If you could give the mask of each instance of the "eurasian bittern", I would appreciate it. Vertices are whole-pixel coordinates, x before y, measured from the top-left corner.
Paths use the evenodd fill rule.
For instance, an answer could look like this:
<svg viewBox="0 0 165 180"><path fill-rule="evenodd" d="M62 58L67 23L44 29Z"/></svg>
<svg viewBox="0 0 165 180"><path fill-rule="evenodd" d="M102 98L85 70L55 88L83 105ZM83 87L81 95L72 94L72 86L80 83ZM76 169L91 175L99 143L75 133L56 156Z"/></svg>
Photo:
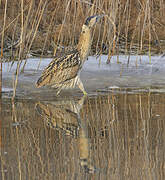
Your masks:
<svg viewBox="0 0 165 180"><path fill-rule="evenodd" d="M84 94L87 94L84 88L83 84L80 79L80 72L84 63L88 56L90 51L92 40L92 28L98 21L102 16L96 15L87 18L84 24L83 24L81 33L78 44L75 50L61 57L57 58L56 58L50 62L50 64L46 67L42 73L41 77L37 81L36 85L38 88L46 85L50 85L58 90L57 95L59 94L62 89L74 88L77 84Z"/></svg>

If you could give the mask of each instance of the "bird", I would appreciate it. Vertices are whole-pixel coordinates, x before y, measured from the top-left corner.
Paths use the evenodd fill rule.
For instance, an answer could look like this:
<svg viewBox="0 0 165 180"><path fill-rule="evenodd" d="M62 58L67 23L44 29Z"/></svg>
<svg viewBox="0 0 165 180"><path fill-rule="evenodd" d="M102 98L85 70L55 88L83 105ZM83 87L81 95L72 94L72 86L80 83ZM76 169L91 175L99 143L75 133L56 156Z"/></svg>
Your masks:
<svg viewBox="0 0 165 180"><path fill-rule="evenodd" d="M82 67L84 63L88 57L91 47L92 41L92 29L97 22L104 16L102 15L94 15L89 17L88 17L82 27L82 28L78 43L75 49L68 53L60 57L58 57L52 60L49 65L45 68L36 83L36 87L39 88L43 86L50 86L56 89L57 89L57 94L58 96L62 89L68 89L73 88L77 85L84 95L87 95L87 93L80 78L80 74Z"/></svg>

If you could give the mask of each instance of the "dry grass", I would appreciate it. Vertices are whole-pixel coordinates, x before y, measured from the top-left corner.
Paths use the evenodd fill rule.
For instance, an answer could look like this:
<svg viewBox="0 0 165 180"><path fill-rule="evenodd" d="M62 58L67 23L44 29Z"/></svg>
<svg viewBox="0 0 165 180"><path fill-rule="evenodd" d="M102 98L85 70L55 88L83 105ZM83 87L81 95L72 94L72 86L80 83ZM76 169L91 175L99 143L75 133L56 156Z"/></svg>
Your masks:
<svg viewBox="0 0 165 180"><path fill-rule="evenodd" d="M103 42L110 49L105 52L109 54L113 53L119 53L121 48L126 54L136 45L137 49L136 54L143 52L144 44L148 46L149 55L151 52L151 44L157 43L156 44L161 51L161 45L160 40L164 38L165 34L163 31L165 22L164 17L165 4L163 0L148 0L146 1L142 0L138 1L122 0L116 0L118 1L111 0L107 1L107 0L102 1L96 0L91 1L87 0L59 0L55 1L51 0L50 1L36 0L23 0L23 7L21 1L15 0L10 0L6 1L1 1L0 25L1 25L0 31L1 39L1 52L4 51L4 54L12 57L17 57L25 58L29 53L42 55L55 55L60 46L75 46L77 43L81 27L86 17L95 14L104 14L106 15L103 21L95 28L93 49L97 50L101 49ZM7 14L5 14L5 6L7 9ZM114 51L116 46L116 52Z"/></svg>

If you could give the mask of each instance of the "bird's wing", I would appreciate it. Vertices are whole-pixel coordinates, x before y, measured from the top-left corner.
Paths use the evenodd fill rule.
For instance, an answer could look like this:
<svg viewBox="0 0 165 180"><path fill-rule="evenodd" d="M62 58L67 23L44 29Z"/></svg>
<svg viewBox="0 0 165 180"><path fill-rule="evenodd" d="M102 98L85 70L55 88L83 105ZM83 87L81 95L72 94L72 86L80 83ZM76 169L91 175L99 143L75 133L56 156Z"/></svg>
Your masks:
<svg viewBox="0 0 165 180"><path fill-rule="evenodd" d="M76 76L78 72L81 67L81 65L80 56L78 51L73 51L66 55L59 58L56 58L50 62L50 64L46 67L41 76L38 80L36 84L37 87L40 87L46 85L58 84L64 82L73 78L76 77Z"/></svg>
<svg viewBox="0 0 165 180"><path fill-rule="evenodd" d="M69 109L68 109L67 105L65 108L65 105L59 105L45 104L38 102L40 103L36 103L35 107L39 115L42 116L47 123L51 128L55 128L64 132L68 135L76 136L79 128L78 115Z"/></svg>

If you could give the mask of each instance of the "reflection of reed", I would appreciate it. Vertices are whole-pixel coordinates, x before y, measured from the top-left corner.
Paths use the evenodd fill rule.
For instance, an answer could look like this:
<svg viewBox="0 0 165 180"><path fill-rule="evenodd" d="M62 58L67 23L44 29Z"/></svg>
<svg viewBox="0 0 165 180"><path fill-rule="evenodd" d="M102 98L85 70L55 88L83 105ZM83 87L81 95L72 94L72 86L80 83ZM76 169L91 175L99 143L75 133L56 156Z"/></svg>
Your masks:
<svg viewBox="0 0 165 180"><path fill-rule="evenodd" d="M82 97L77 103L73 100L69 100L57 102L46 104L40 103L40 102L36 104L36 109L39 114L46 120L48 126L60 130L66 134L66 135L70 135L78 138L78 146L81 166L85 169L86 172L92 173L96 170L95 169L91 164L89 157L89 145L88 138L86 134L86 131L85 122L81 120L80 115L80 110L82 107L86 96Z"/></svg>
<svg viewBox="0 0 165 180"><path fill-rule="evenodd" d="M85 115L88 114L88 120L91 125L87 128L89 132L89 137L95 137L92 144L98 147L98 149L93 149L92 153L97 161L96 166L105 168L106 177L110 177L113 179L135 179L141 177L144 179L160 179L163 173L164 161L161 157L165 156L162 153L165 149L164 143L162 143L162 139L164 135L163 130L161 127L165 127L164 119L165 117L165 113L163 112L165 107L164 100L165 102L165 95L155 95L150 93L138 94L125 94L120 94L105 96L101 96L94 99L89 99L89 100L86 106L87 107L83 112L83 116L87 116ZM98 153L99 151L99 157L97 153Z"/></svg>
<svg viewBox="0 0 165 180"><path fill-rule="evenodd" d="M52 180L57 179L112 179L116 180L121 179L152 179L163 179L164 175L165 149L164 136L165 138L165 110L165 94L153 93L142 93L131 94L127 93L121 94L111 94L94 97L88 97L84 102L82 108L74 99L65 103L61 102L41 104L45 107L47 113L51 113L46 108L46 106L55 107L64 107L72 112L71 118L73 121L61 121L59 130L50 128L45 122L49 121L48 117L43 114L44 109L39 111L45 117L45 121L36 113L34 101L29 100L16 101L13 105L8 101L2 101L2 107L1 119L2 127L1 132L2 138L2 142L0 158L1 163L0 170L0 179L48 179ZM84 169L78 164L80 164L89 171L91 162L100 170L96 173L84 173ZM70 132L68 123L72 125L74 130ZM76 121L77 114L80 114L81 119ZM86 167L86 156L88 165ZM64 128L68 127L67 132ZM61 126L64 122L65 126ZM90 138L90 144L88 141Z"/></svg>

